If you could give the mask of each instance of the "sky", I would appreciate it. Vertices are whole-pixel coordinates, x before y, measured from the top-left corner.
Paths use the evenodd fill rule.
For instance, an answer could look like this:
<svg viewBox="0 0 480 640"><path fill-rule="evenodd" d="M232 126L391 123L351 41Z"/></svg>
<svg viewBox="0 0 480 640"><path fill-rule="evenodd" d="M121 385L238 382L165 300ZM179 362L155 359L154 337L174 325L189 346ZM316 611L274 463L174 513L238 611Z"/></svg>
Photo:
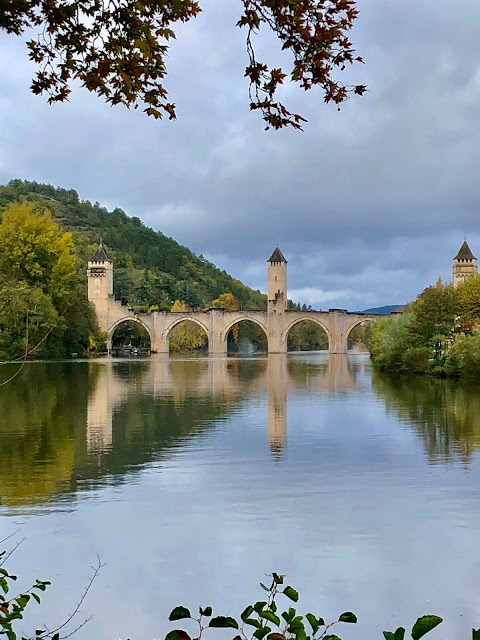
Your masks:
<svg viewBox="0 0 480 640"><path fill-rule="evenodd" d="M473 251L480 256L479 199L480 119L480 6L476 0L372 0L359 2L360 14L351 36L365 63L347 71L345 81L368 84L368 94L350 99L340 110L324 104L320 92L305 93L294 85L285 85L282 95L288 106L308 118L304 131L265 131L260 114L249 112L244 33L234 26L242 10L240 1L205 1L200 17L179 28L169 56L166 86L177 107L177 121L156 121L137 111L109 107L85 90L75 88L69 103L49 107L45 98L31 95L29 88L34 69L21 38L0 36L0 184L17 177L76 189L81 197L110 208L119 207L192 249L254 288L266 290L266 260L278 243L289 263L289 297L318 309L339 308L357 310L380 305L407 303L440 276L450 281L452 260L466 236ZM268 32L257 38L258 58L279 61L279 46Z"/></svg>

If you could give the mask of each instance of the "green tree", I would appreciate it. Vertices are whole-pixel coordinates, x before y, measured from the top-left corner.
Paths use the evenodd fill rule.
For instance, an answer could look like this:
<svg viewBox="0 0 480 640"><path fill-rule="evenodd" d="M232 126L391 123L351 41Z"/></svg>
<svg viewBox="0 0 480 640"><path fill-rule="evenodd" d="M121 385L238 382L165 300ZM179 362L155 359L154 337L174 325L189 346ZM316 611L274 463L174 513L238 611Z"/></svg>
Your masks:
<svg viewBox="0 0 480 640"><path fill-rule="evenodd" d="M58 320L58 315L50 297L37 287L31 286L24 282L11 279L7 280L4 276L0 281L0 358L7 360L33 354L32 350L37 347L35 354L41 353L41 346L49 332Z"/></svg>
<svg viewBox="0 0 480 640"><path fill-rule="evenodd" d="M27 41L30 59L39 67L31 86L34 94L46 93L50 103L68 100L72 81L77 80L86 89L99 95L112 105L138 106L140 102L149 116L160 118L166 113L170 119L176 118L175 105L168 100L164 82L169 39L175 38L175 26L196 17L202 11L198 0L132 1L76 0L66 3L56 0L46 3L41 0L4 0L0 17L0 29L22 37L32 29L40 35ZM340 104L353 93L362 95L367 88L363 85L346 85L337 80L336 72L361 59L355 52L347 34L358 14L355 0L305 0L301 2L261 0L242 0L243 10L236 26L246 29L248 61L245 73L250 82L250 110L260 110L268 127L278 128L289 126L299 129L304 118L287 110L277 99L277 92L287 76L305 90L317 87L322 91L325 102ZM272 30L282 48L290 53L292 62L288 69L270 67L256 58L252 40L262 27Z"/></svg>
<svg viewBox="0 0 480 640"><path fill-rule="evenodd" d="M480 334L476 333L472 335L461 334L457 336L454 343L449 350L446 365L446 372L473 378L480 378Z"/></svg>
<svg viewBox="0 0 480 640"><path fill-rule="evenodd" d="M437 335L443 335L453 339L456 329L456 320L459 308L458 291L451 285L439 287L427 287L417 298L410 308L415 317L412 322L411 331L426 341L430 341Z"/></svg>
<svg viewBox="0 0 480 640"><path fill-rule="evenodd" d="M151 343L149 334L145 327L138 322L130 320L131 321L126 321L119 325L115 331L112 338L113 346L121 347L126 346L141 347L151 349Z"/></svg>
<svg viewBox="0 0 480 640"><path fill-rule="evenodd" d="M409 329L413 346L422 348L429 347L432 351L432 358L437 366L443 366L448 348L453 342L456 334L459 330L458 320L459 306L458 292L452 285L428 287L420 294L415 302L410 306L414 315Z"/></svg>
<svg viewBox="0 0 480 640"><path fill-rule="evenodd" d="M460 319L463 331L470 332L479 326L480 318L480 275L475 275L468 278L462 283L458 287L456 291L458 298Z"/></svg>
<svg viewBox="0 0 480 640"><path fill-rule="evenodd" d="M299 351L322 350L328 349L328 337L324 329L317 323L310 320L305 320L294 325L288 334L287 345L289 351Z"/></svg>
<svg viewBox="0 0 480 640"><path fill-rule="evenodd" d="M88 300L85 293L86 283L82 280L72 292L69 303L63 316L65 328L61 336L62 347L64 356L70 357L72 353L82 354L85 350L94 351L101 351L106 342L107 334L100 332L95 311L92 305Z"/></svg>
<svg viewBox="0 0 480 640"><path fill-rule="evenodd" d="M400 371L404 369L404 358L407 351L412 348L412 341L411 326L415 319L415 315L411 312L397 317L387 317L378 319L373 325L370 346L370 352L373 360L379 368L387 370L391 369Z"/></svg>

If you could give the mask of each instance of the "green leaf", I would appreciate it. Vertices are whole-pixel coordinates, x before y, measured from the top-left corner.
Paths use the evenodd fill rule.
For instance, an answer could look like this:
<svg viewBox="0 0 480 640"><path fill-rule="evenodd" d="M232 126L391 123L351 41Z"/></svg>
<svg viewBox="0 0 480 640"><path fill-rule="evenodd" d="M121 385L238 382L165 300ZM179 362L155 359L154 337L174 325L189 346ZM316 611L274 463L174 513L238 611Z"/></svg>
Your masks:
<svg viewBox="0 0 480 640"><path fill-rule="evenodd" d="M341 640L338 636L331 634L324 636L322 640Z"/></svg>
<svg viewBox="0 0 480 640"><path fill-rule="evenodd" d="M244 623L255 627L259 629L261 625L259 621L251 618L248 618L244 620Z"/></svg>
<svg viewBox="0 0 480 640"><path fill-rule="evenodd" d="M59 640L59 633L55 633L52 637L52 639L50 640Z"/></svg>
<svg viewBox="0 0 480 640"><path fill-rule="evenodd" d="M27 594L23 594L18 598L15 600L22 609L25 608L28 603L30 599L30 596Z"/></svg>
<svg viewBox="0 0 480 640"><path fill-rule="evenodd" d="M305 629L304 625L302 621L303 620L303 616L296 616L290 623L287 628L288 630L297 636L300 634L301 635L305 635Z"/></svg>
<svg viewBox="0 0 480 640"><path fill-rule="evenodd" d="M214 628L234 628L238 629L239 625L235 619L231 617L222 616L218 616L211 619L209 623L209 627Z"/></svg>
<svg viewBox="0 0 480 640"><path fill-rule="evenodd" d="M40 604L41 602L41 600L37 593L32 592L32 595L35 600Z"/></svg>
<svg viewBox="0 0 480 640"><path fill-rule="evenodd" d="M339 622L353 623L357 623L357 617L351 612L346 612L342 613L339 618Z"/></svg>
<svg viewBox="0 0 480 640"><path fill-rule="evenodd" d="M191 640L189 634L187 633L183 630L179 629L176 629L171 631L166 635L165 640Z"/></svg>
<svg viewBox="0 0 480 640"><path fill-rule="evenodd" d="M280 575L274 572L273 571L272 576L275 583L276 584L283 584L285 575Z"/></svg>
<svg viewBox="0 0 480 640"><path fill-rule="evenodd" d="M472 640L480 640L480 629L475 630L473 627L472 632Z"/></svg>
<svg viewBox="0 0 480 640"><path fill-rule="evenodd" d="M268 620L278 626L280 626L280 619L276 614L271 611L266 610L268 611L263 611L259 613L260 617Z"/></svg>
<svg viewBox="0 0 480 640"><path fill-rule="evenodd" d="M203 609L200 606L199 611L199 613L204 616L209 617L212 615L212 611L213 611L211 606L209 606Z"/></svg>
<svg viewBox="0 0 480 640"><path fill-rule="evenodd" d="M399 627L395 632L394 636L394 640L404 640L405 632L405 628L401 627Z"/></svg>
<svg viewBox="0 0 480 640"><path fill-rule="evenodd" d="M174 608L170 614L169 619L171 621L173 621L187 618L191 618L191 614L189 610L183 606L179 606Z"/></svg>
<svg viewBox="0 0 480 640"><path fill-rule="evenodd" d="M241 615L241 619L245 622L254 611L254 607L250 605L248 606L247 606Z"/></svg>
<svg viewBox="0 0 480 640"><path fill-rule="evenodd" d="M264 626L266 627L259 628L254 632L253 636L259 640L263 640L264 637L271 632L271 628L268 627L268 626Z"/></svg>
<svg viewBox="0 0 480 640"><path fill-rule="evenodd" d="M37 636L41 635L45 633L45 630L43 630L37 629L35 632L36 636Z"/></svg>
<svg viewBox="0 0 480 640"><path fill-rule="evenodd" d="M297 591L290 586L287 586L283 591L284 594L289 598L295 602L297 602L299 597Z"/></svg>
<svg viewBox="0 0 480 640"><path fill-rule="evenodd" d="M443 619L435 615L427 615L422 617L418 618L412 629L411 633L413 640L418 640L441 623Z"/></svg>
<svg viewBox="0 0 480 640"><path fill-rule="evenodd" d="M294 618L296 614L296 610L294 608L290 607L287 612L285 611L281 614L283 619L288 623L290 623Z"/></svg>
<svg viewBox="0 0 480 640"><path fill-rule="evenodd" d="M264 609L267 604L267 602L263 601L257 601L254 606L254 610L258 613Z"/></svg>
<svg viewBox="0 0 480 640"><path fill-rule="evenodd" d="M385 640L395 640L395 635L393 632L387 631L383 631L383 633Z"/></svg>
<svg viewBox="0 0 480 640"><path fill-rule="evenodd" d="M11 631L7 631L7 634L8 640L16 640L16 636L15 632Z"/></svg>
<svg viewBox="0 0 480 640"><path fill-rule="evenodd" d="M305 617L308 621L312 629L314 635L317 632L321 625L320 624L319 620L311 613L307 613Z"/></svg>

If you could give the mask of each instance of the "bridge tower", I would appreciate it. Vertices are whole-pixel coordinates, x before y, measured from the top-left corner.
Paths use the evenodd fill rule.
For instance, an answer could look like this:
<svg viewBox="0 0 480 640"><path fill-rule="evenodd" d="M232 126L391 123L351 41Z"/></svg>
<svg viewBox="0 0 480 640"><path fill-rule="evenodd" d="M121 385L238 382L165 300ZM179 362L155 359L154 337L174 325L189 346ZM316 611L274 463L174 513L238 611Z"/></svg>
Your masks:
<svg viewBox="0 0 480 640"><path fill-rule="evenodd" d="M111 305L114 304L113 295L113 263L108 257L104 247L101 242L98 248L87 265L88 295L88 300L92 302L95 308L100 329L108 332L113 320L110 316ZM110 341L107 341L107 349L111 348Z"/></svg>
<svg viewBox="0 0 480 640"><path fill-rule="evenodd" d="M452 268L453 282L454 286L456 287L469 277L478 274L478 268L476 258L473 254L466 240L465 239L458 253L453 260L453 270Z"/></svg>
<svg viewBox="0 0 480 640"><path fill-rule="evenodd" d="M287 262L280 249L276 247L271 256L267 261L268 265L268 300L267 304L268 346L269 353L282 353L286 352L286 341L282 342L282 333L286 319L285 313L287 308Z"/></svg>
<svg viewBox="0 0 480 640"><path fill-rule="evenodd" d="M108 257L104 247L101 242L98 248L87 265L88 287L88 298L91 301L106 300L113 298L113 263Z"/></svg>
<svg viewBox="0 0 480 640"><path fill-rule="evenodd" d="M280 249L276 247L270 258L267 260L268 266L268 313L282 314L287 308L287 262Z"/></svg>

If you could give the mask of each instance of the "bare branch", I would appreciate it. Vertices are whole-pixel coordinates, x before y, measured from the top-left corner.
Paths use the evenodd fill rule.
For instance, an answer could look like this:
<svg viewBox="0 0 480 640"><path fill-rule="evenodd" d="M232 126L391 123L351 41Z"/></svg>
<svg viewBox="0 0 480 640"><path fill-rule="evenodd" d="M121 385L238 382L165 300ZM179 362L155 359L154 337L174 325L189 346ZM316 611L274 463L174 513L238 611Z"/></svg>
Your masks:
<svg viewBox="0 0 480 640"><path fill-rule="evenodd" d="M92 571L92 575L87 584L80 599L72 612L62 624L52 630L47 629L46 634L41 636L41 638L49 638L67 627L74 618L79 612L84 601L94 582L98 576L101 570L106 564L102 563L99 556L97 556L97 561L96 565L91 565ZM63 639L68 638L81 628L91 620L91 616L85 620L73 631L62 637ZM29 639L34 640L34 638Z"/></svg>

